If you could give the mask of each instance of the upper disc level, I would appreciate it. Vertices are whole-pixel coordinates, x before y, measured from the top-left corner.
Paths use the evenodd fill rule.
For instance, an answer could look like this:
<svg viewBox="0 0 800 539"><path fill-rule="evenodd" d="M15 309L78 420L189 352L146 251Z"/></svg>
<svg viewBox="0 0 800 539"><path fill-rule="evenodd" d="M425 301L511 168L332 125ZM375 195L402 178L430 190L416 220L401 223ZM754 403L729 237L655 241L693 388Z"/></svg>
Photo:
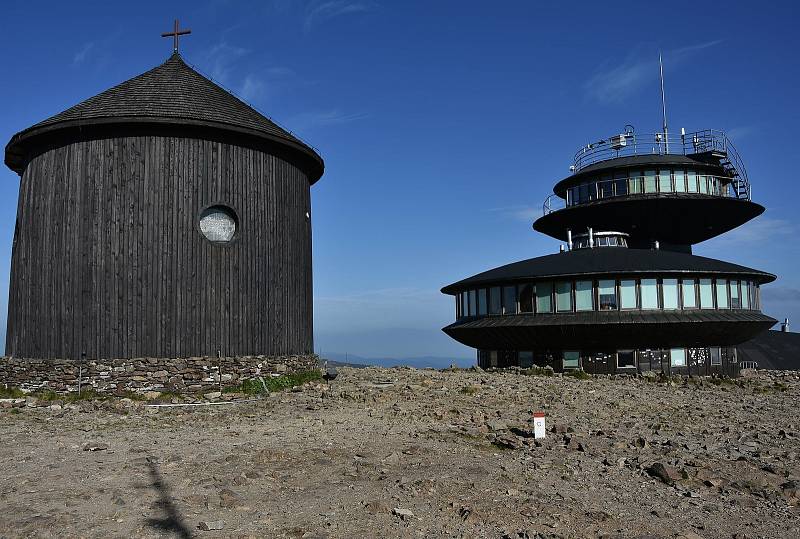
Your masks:
<svg viewBox="0 0 800 539"><path fill-rule="evenodd" d="M719 132L703 131L670 139L668 145L661 134L647 136L619 135L583 148L576 156L572 175L556 184L552 195L544 203L543 216L534 223L534 229L561 240L567 240L569 230L575 233L588 229L621 231L629 234L634 244L643 244L656 240L666 244L689 245L703 241L733 229L762 213L764 208L750 200L751 191L746 172L737 153L725 135Z"/></svg>

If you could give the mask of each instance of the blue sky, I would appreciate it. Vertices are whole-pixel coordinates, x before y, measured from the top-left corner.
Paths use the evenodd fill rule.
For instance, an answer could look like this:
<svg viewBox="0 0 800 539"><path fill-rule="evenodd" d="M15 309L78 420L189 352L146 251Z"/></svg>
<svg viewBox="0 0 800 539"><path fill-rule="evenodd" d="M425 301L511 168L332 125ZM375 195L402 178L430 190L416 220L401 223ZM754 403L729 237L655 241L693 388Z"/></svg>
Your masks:
<svg viewBox="0 0 800 539"><path fill-rule="evenodd" d="M315 330L317 350L373 357L438 356L471 359L475 353L449 339L439 330L453 319L452 299L438 292L442 285L505 263L558 251L558 242L530 230L553 183L566 175L577 148L633 124L639 132L653 132L660 127L657 54L663 50L670 126L673 130L713 128L727 131L745 160L756 201L768 208L763 216L727 235L696 246L694 252L777 273L779 280L763 289L766 313L800 321L800 292L796 172L799 76L796 52L800 47L796 23L800 9L795 2L656 3L638 2L617 6L606 2L315 0L150 2L31 2L5 2L0 31L4 67L0 87L0 139L7 141L14 133L162 62L171 53L171 41L159 37L177 17L194 32L180 45L187 61L319 149L326 161L326 174L312 190L314 219ZM3 166L0 178L0 322L4 329L18 177Z"/></svg>

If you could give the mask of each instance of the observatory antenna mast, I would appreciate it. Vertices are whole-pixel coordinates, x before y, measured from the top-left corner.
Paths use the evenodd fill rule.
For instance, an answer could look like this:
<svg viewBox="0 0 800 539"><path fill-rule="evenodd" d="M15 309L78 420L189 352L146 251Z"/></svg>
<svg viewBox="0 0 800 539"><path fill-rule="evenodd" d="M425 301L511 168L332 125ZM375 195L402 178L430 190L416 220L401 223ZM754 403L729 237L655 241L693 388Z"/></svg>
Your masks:
<svg viewBox="0 0 800 539"><path fill-rule="evenodd" d="M664 82L663 68L662 55L659 50L660 83L661 96L662 104L662 114L663 122L662 126L664 141L664 154L669 153L668 131L666 109L665 101Z"/></svg>

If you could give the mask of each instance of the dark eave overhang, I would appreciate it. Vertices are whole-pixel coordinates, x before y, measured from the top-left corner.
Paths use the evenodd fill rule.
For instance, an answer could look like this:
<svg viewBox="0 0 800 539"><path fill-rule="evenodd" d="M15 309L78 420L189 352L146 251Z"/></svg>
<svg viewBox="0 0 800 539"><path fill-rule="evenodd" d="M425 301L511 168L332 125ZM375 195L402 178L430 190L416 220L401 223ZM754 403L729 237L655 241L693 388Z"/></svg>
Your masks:
<svg viewBox="0 0 800 539"><path fill-rule="evenodd" d="M725 172L719 164L709 160L702 154L697 154L694 158L690 156L667 154L644 154L610 159L598 162L588 166L556 183L553 189L554 193L562 198L566 198L566 188L580 184L591 179L596 179L601 175L615 170L648 167L655 169L662 166L677 166L690 167L702 171L721 175Z"/></svg>
<svg viewBox="0 0 800 539"><path fill-rule="evenodd" d="M626 275L635 276L705 276L751 280L760 284L772 282L777 278L773 274L701 256L663 251L606 247L591 249L583 249L539 257L501 266L461 280L441 288L442 293L454 295L464 290L480 287L528 282L534 280L562 279L584 277L596 278L606 276L610 277Z"/></svg>
<svg viewBox="0 0 800 539"><path fill-rule="evenodd" d="M168 117L134 116L118 116L106 118L94 118L83 120L70 120L28 128L14 135L5 147L5 164L20 175L32 157L52 147L80 140L125 136L136 136L147 134L169 136L190 136L238 144L273 153L277 151L294 163L308 175L310 184L314 184L324 173L324 163L321 157L311 148L294 140L242 126L213 121Z"/></svg>

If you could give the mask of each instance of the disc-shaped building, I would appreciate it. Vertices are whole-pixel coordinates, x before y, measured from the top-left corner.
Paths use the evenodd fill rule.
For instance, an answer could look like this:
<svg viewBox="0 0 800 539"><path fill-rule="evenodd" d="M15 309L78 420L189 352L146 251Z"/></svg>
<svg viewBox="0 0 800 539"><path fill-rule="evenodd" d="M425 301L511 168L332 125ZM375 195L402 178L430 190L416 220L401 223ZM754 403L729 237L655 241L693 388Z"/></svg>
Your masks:
<svg viewBox="0 0 800 539"><path fill-rule="evenodd" d="M310 186L323 175L323 161L312 148L188 66L177 52L163 64L14 135L6 147L5 164L22 176L12 257L6 355L21 358L173 358L199 356L289 355L313 353Z"/></svg>
<svg viewBox="0 0 800 539"><path fill-rule="evenodd" d="M557 370L582 368L591 373L630 373L656 371L678 374L738 374L736 347L777 322L760 312L760 286L776 279L773 274L692 254L692 245L730 230L761 214L765 208L751 201L750 183L741 160L725 134L709 130L672 137L665 134L637 135L632 130L586 146L576 153L570 176L556 184L533 228L567 244L566 251L510 264L462 280L441 289L456 298L456 321L443 330L462 344L478 349L478 363L484 367L548 365Z"/></svg>

